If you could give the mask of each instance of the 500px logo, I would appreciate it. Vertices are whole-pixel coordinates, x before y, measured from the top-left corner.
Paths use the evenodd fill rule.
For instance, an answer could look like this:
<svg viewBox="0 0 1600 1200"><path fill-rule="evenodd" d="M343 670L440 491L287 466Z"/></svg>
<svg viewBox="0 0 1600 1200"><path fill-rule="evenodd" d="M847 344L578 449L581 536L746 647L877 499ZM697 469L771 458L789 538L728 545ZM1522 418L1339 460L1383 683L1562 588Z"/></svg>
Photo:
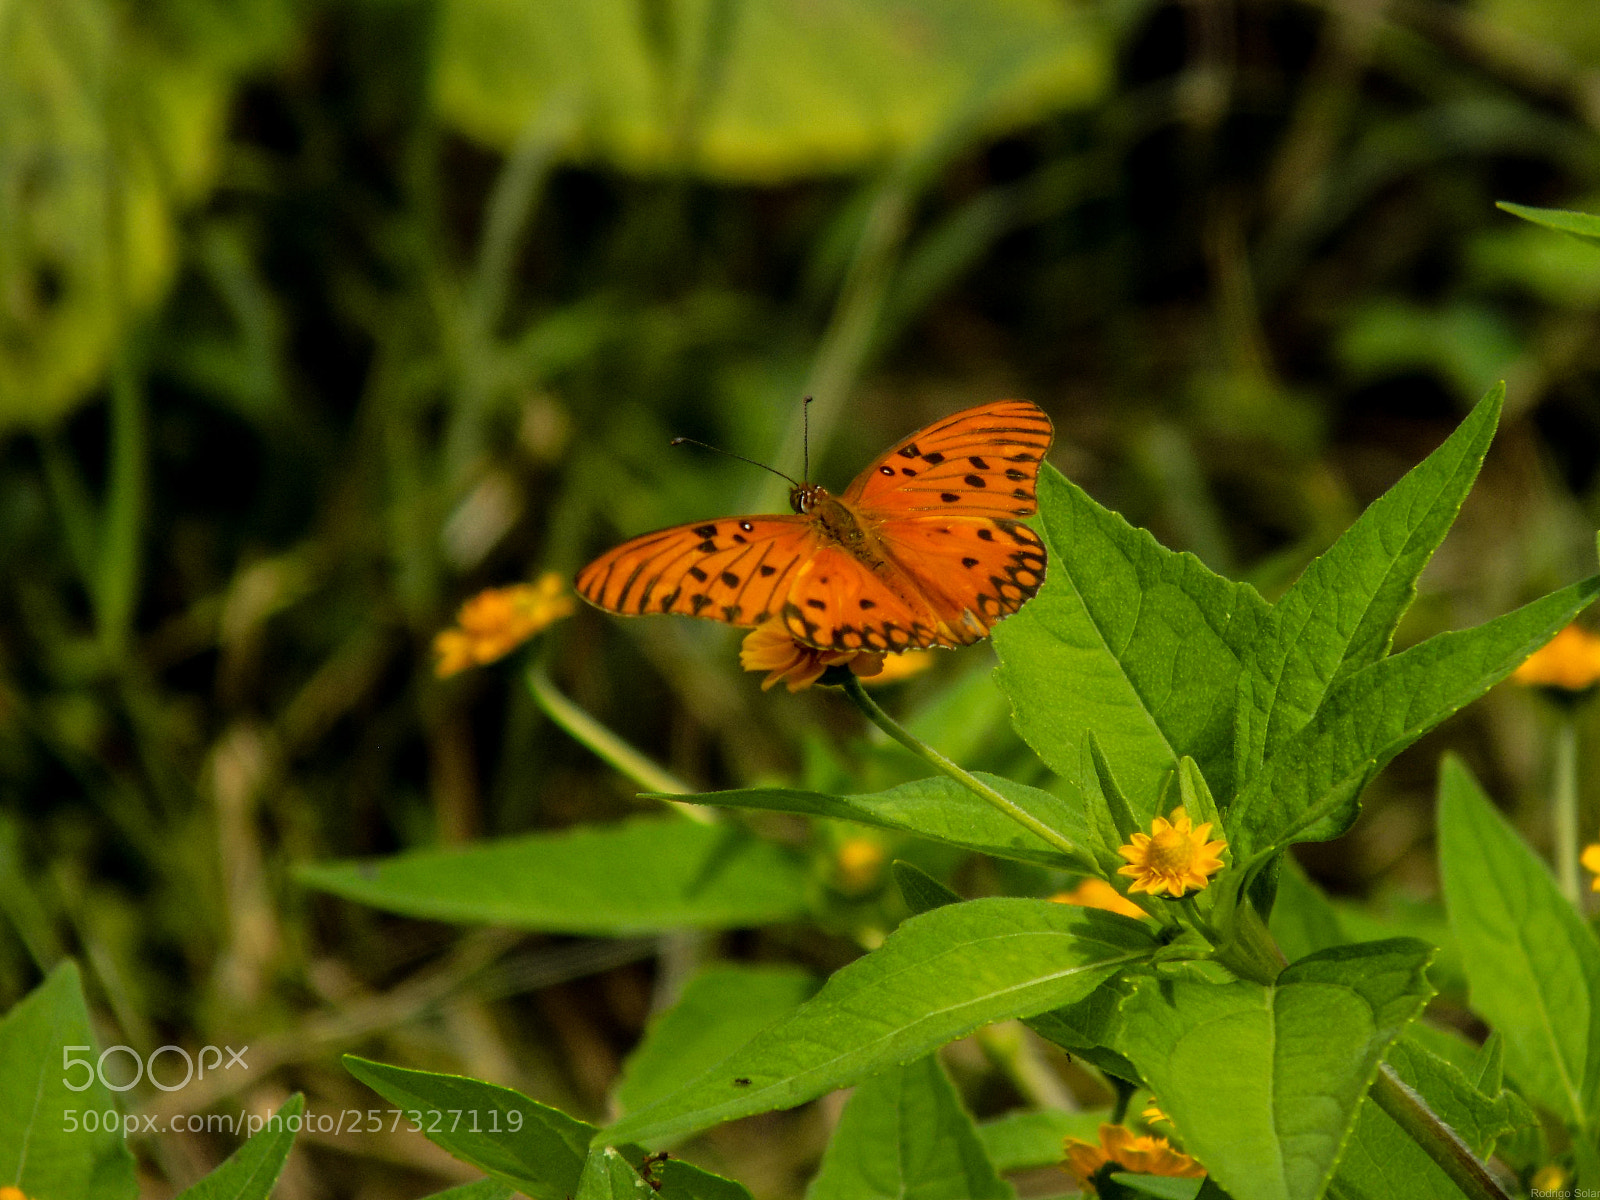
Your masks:
<svg viewBox="0 0 1600 1200"><path fill-rule="evenodd" d="M92 1046L63 1046L63 1085L73 1092L83 1092L97 1081L112 1092L127 1092L147 1077L152 1085L165 1092L177 1092L195 1078L204 1079L207 1070L231 1070L235 1065L249 1069L244 1057L249 1048L205 1046L200 1049L197 1062L185 1048L169 1044L155 1049L145 1059L127 1045L113 1045L102 1051L97 1060L76 1056L76 1052L92 1053ZM126 1055L132 1062L132 1077L124 1082L114 1083L106 1075L107 1058L119 1053ZM178 1082L164 1081L157 1076L157 1063L164 1056L172 1056L182 1060L184 1075ZM175 1074L175 1062L163 1066L163 1073ZM74 1077L74 1068L83 1068L82 1073ZM224 1050L229 1057L223 1062Z"/></svg>

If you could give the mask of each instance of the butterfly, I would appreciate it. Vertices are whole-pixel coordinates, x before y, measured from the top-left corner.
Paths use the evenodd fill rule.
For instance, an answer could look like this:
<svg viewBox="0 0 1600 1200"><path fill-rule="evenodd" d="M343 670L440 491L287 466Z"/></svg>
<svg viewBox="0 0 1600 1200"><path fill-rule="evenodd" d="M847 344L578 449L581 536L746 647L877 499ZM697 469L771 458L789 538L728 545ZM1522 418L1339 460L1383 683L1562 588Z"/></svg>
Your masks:
<svg viewBox="0 0 1600 1200"><path fill-rule="evenodd" d="M966 409L916 432L881 455L836 498L817 483L797 483L790 492L791 514L741 516L686 524L639 536L601 555L577 574L576 592L601 609L623 615L684 614L749 628L776 619L796 642L825 651L888 651L972 644L1039 591L1048 562L1043 541L1021 520L1034 514L1037 474L1054 436L1050 419L1036 404L1022 400L1002 400Z"/></svg>

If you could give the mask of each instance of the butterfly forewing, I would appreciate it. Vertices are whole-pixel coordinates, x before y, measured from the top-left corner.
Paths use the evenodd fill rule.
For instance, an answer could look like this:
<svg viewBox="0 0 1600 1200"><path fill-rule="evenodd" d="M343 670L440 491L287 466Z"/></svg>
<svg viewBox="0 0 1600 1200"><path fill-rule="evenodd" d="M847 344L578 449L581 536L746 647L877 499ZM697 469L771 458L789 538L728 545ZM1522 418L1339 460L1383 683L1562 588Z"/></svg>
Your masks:
<svg viewBox="0 0 1600 1200"><path fill-rule="evenodd" d="M854 481L842 498L860 508L866 516L903 517L942 514L1010 518L1031 516L1036 510L1035 488L1038 471L1054 435L1050 419L1037 405L1025 400L1004 400L967 409L922 429L886 452Z"/></svg>
<svg viewBox="0 0 1600 1200"><path fill-rule="evenodd" d="M575 581L578 593L597 606L624 615L667 613L700 616L750 628L782 610L797 572L812 559L822 544L818 526L804 516L781 514L729 518L679 526L638 537L600 556L581 571Z"/></svg>

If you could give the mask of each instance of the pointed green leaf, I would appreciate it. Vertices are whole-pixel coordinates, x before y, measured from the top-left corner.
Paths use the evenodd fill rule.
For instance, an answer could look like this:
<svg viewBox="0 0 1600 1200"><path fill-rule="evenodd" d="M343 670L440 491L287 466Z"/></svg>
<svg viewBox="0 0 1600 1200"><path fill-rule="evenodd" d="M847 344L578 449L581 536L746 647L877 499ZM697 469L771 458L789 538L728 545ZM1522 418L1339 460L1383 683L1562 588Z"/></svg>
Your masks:
<svg viewBox="0 0 1600 1200"><path fill-rule="evenodd" d="M614 935L684 928L723 928L759 925L792 918L806 911L804 873L792 855L733 826L709 826L686 820L643 818L612 825L517 837L459 849L417 851L382 860L308 865L296 872L301 883L386 910L441 921L495 924L554 932Z"/></svg>
<svg viewBox="0 0 1600 1200"><path fill-rule="evenodd" d="M913 864L897 859L891 865L891 873L908 907L914 914L961 902L961 896Z"/></svg>
<svg viewBox="0 0 1600 1200"><path fill-rule="evenodd" d="M1308 878L1292 854L1283 856L1276 898L1269 921L1270 932L1287 959L1292 962L1315 952L1351 941L1342 928L1337 911L1324 893Z"/></svg>
<svg viewBox="0 0 1600 1200"><path fill-rule="evenodd" d="M607 1146L593 1148L583 1169L575 1200L656 1200L655 1192L617 1149Z"/></svg>
<svg viewBox="0 0 1600 1200"><path fill-rule="evenodd" d="M1153 815L1161 779L1185 753L1195 758L1219 795L1232 794L1234 699L1242 655L1272 611L1253 588L1218 577L1192 555L1174 553L1096 502L1047 464L1039 477L1038 500L1050 558L1045 587L1019 613L996 626L994 642L1001 664L997 679L1012 701L1018 732L1058 775L1079 779L1079 746L1084 729L1093 733L1145 825Z"/></svg>
<svg viewBox="0 0 1600 1200"><path fill-rule="evenodd" d="M773 788L739 789L672 798L699 804L797 813L851 821L906 833L991 855L1054 866L1089 867L1091 834L1083 800L1075 792L1070 799L998 776L975 771L975 776L1073 843L1086 847L1081 858L1074 860L1000 812L953 779L943 775L906 783L879 793L837 796L793 789Z"/></svg>
<svg viewBox="0 0 1600 1200"><path fill-rule="evenodd" d="M656 1200L752 1200L751 1194L743 1185L677 1159L670 1159L652 1168L654 1178L660 1185Z"/></svg>
<svg viewBox="0 0 1600 1200"><path fill-rule="evenodd" d="M68 961L57 967L40 986L15 1005L0 1023L0 1184L20 1187L28 1197L79 1200L136 1200L138 1192L133 1158L125 1146L120 1120L105 1129L101 1116L120 1111L117 1096L104 1085L96 1068L102 1053L95 1047L76 965ZM106 1077L118 1083L133 1073L126 1053L110 1054L104 1062ZM85 1131L84 1115L96 1113L96 1131Z"/></svg>
<svg viewBox="0 0 1600 1200"><path fill-rule="evenodd" d="M1571 235L1585 241L1600 243L1600 216L1576 211L1529 207L1509 202L1502 201L1495 204L1498 208L1536 224Z"/></svg>
<svg viewBox="0 0 1600 1200"><path fill-rule="evenodd" d="M1505 1065L1528 1097L1548 1107L1570 1125L1581 1127L1593 1117L1600 1080L1600 943L1557 886L1549 870L1491 804L1462 762L1452 756L1445 759L1441 775L1439 830L1442 877L1449 917L1464 959L1472 1008L1505 1038Z"/></svg>
<svg viewBox="0 0 1600 1200"><path fill-rule="evenodd" d="M1375 772L1400 751L1501 680L1600 593L1600 577L1591 577L1472 629L1442 634L1357 671L1329 691L1315 717L1270 760L1237 798L1228 816L1239 860L1296 842L1337 837L1355 818L1359 793Z"/></svg>
<svg viewBox="0 0 1600 1200"><path fill-rule="evenodd" d="M841 1116L818 1173L805 1194L809 1200L1011 1200L1013 1189L1002 1181L986 1155L975 1128L934 1055L928 1055L905 1066L892 1068L859 1084Z"/></svg>
<svg viewBox="0 0 1600 1200"><path fill-rule="evenodd" d="M267 1200L283 1168L294 1142L298 1120L304 1109L304 1097L297 1092L288 1099L260 1130L212 1172L179 1195L176 1200Z"/></svg>
<svg viewBox="0 0 1600 1200"><path fill-rule="evenodd" d="M484 1179L476 1182L449 1189L443 1192L436 1193L426 1200L512 1200L513 1192L511 1187L500 1180L492 1179Z"/></svg>
<svg viewBox="0 0 1600 1200"><path fill-rule="evenodd" d="M1491 442L1504 400L1504 384L1495 387L1441 446L1366 509L1329 550L1313 562L1275 606L1277 620L1266 627L1269 634L1254 648L1254 677L1249 700L1259 709L1247 722L1258 740L1244 751L1252 771L1311 719L1331 685L1387 655L1397 623L1414 599L1417 578L1455 520Z"/></svg>
<svg viewBox="0 0 1600 1200"><path fill-rule="evenodd" d="M1063 1160L1063 1140L1068 1136L1092 1143L1097 1141L1099 1124L1109 1121L1110 1111L1105 1109L1074 1112L1046 1109L1010 1113L977 1126L977 1134L990 1161L1001 1172L1058 1165Z"/></svg>
<svg viewBox="0 0 1600 1200"><path fill-rule="evenodd" d="M1122 1008L1115 1045L1136 1065L1174 1124L1188 1152L1205 1164L1214 1180L1237 1200L1313 1200L1321 1194L1386 1050L1431 995L1423 972L1430 949L1417 941L1401 940L1321 951L1286 968L1272 987L1244 981L1216 984L1184 979L1138 979Z"/></svg>
<svg viewBox="0 0 1600 1200"><path fill-rule="evenodd" d="M927 1052L982 1025L1014 1017L1026 1017L1081 998L1117 970L1148 958L1156 946L1150 933L1137 922L1108 913L1028 899L991 898L942 907L906 920L879 948L835 973L817 996L679 1092L626 1117L606 1132L611 1142L657 1140L697 1131L719 1122L800 1103Z"/></svg>
<svg viewBox="0 0 1600 1200"><path fill-rule="evenodd" d="M577 1188L595 1128L509 1089L472 1078L405 1069L346 1055L343 1061L349 1072L403 1111L409 1124L449 1153L506 1182L533 1200L569 1200Z"/></svg>
<svg viewBox="0 0 1600 1200"><path fill-rule="evenodd" d="M795 1009L817 991L816 978L801 969L784 966L748 966L720 963L707 966L689 982L677 1004L651 1023L640 1044L626 1062L613 1096L622 1112L636 1111L673 1091L741 1047L766 1026Z"/></svg>

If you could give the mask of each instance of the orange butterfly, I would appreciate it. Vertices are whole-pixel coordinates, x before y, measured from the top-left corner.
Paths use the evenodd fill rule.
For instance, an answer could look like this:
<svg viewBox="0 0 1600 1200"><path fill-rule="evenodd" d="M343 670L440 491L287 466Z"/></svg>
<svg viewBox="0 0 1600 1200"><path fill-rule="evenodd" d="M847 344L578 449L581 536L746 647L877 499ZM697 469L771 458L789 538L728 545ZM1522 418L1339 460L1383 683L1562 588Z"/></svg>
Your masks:
<svg viewBox="0 0 1600 1200"><path fill-rule="evenodd" d="M1038 591L1046 570L1046 546L1020 519L1034 514L1036 475L1054 436L1050 420L1036 404L1008 399L967 409L921 430L880 456L837 498L815 483L798 484L789 493L793 514L747 516L687 524L636 537L600 556L577 574L576 591L598 607L624 616L676 612L749 628L776 617L795 642L822 650L880 652L975 643Z"/></svg>

